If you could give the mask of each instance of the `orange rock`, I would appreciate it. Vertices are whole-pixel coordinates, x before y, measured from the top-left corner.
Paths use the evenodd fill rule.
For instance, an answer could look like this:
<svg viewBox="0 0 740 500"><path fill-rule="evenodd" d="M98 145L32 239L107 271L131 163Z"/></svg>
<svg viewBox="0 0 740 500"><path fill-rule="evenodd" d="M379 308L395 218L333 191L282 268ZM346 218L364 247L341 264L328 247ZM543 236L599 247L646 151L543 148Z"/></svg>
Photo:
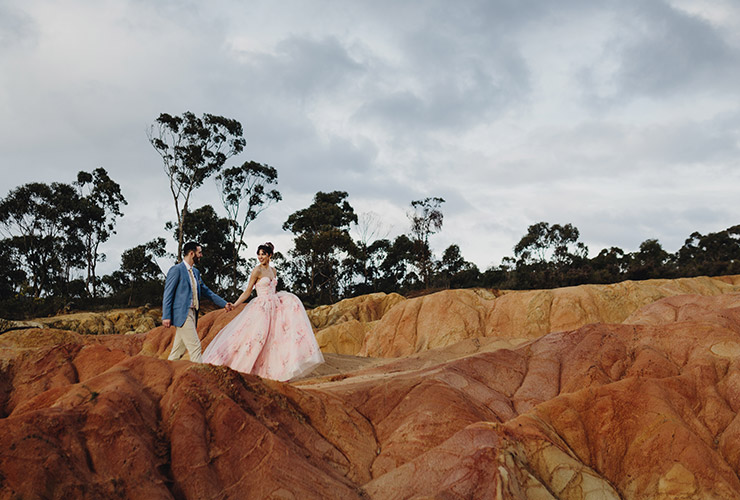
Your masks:
<svg viewBox="0 0 740 500"><path fill-rule="evenodd" d="M307 312L314 328L319 346L324 353L331 353L355 355L361 350L365 337L385 314L397 304L407 300L399 294L374 293L367 295L343 300L335 304L318 307Z"/></svg>
<svg viewBox="0 0 740 500"><path fill-rule="evenodd" d="M361 350L364 341L369 331L371 331L377 323L377 321L369 322L362 322L352 319L335 325L328 326L316 332L316 338L320 348L323 353L331 353L355 355Z"/></svg>
<svg viewBox="0 0 740 500"><path fill-rule="evenodd" d="M303 413L301 404L320 413L328 407L317 399L302 395L299 404L274 389L282 387L252 376L240 375L226 368L180 362L171 363L146 356L134 356L81 383L69 383L46 391L20 404L11 415L0 421L0 469L4 496L72 498L109 498L119 496L146 498L215 498L225 494L245 498L265 498L278 492L296 498L360 498L358 490L348 477L363 481L370 477L367 468L375 446L364 446L369 438L373 444L372 431L359 414L332 415L328 422L344 428L358 439L335 446L309 424L321 418L320 414ZM356 466L365 462L365 470Z"/></svg>
<svg viewBox="0 0 740 500"><path fill-rule="evenodd" d="M707 316L711 322L721 322L724 317L732 324L738 320L738 315L737 311L740 306L740 293L729 293L714 297L698 295L679 295L663 299L641 308L622 321L628 324L665 324L689 320L698 321Z"/></svg>
<svg viewBox="0 0 740 500"><path fill-rule="evenodd" d="M397 304L407 299L396 293L387 294L379 292L352 298L346 299L330 305L319 306L307 312L314 329L318 330L352 320L367 323L381 319L387 311Z"/></svg>
<svg viewBox="0 0 740 500"><path fill-rule="evenodd" d="M641 307L666 297L684 294L695 294L710 296L740 292L740 285L728 283L727 276L723 280L704 277L667 280L628 281L610 285L586 285L549 290L519 291L503 292L499 297L480 290L448 290L401 302L389 311L367 335L359 354L374 357L392 357L405 356L428 349L447 346L464 339L482 337L511 338L537 338L550 332L574 329L590 323L620 323Z"/></svg>
<svg viewBox="0 0 740 500"><path fill-rule="evenodd" d="M87 336L52 330L12 331L0 336L0 497L99 498L301 498L354 499L457 498L667 499L740 498L740 297L724 282L698 282L661 283L656 289L624 287L550 291L552 300L539 309L552 325L555 310L581 303L581 316L614 314L612 323L594 322L528 339L466 338L429 350L437 341L420 329L422 350L401 358L373 359L327 354L327 375L287 384L269 381L221 367L164 361L174 329L155 328L146 335ZM511 293L496 297L473 291L440 294L459 326L489 328L492 314ZM400 302L379 321L416 316L415 325L428 325L428 315L442 314L432 308L439 297L429 296ZM200 318L198 331L205 345L237 312L214 311ZM627 309L619 315L605 304L609 293L634 293L634 298L611 297ZM701 293L679 296L674 293L690 287ZM353 317L337 324L364 323Z"/></svg>

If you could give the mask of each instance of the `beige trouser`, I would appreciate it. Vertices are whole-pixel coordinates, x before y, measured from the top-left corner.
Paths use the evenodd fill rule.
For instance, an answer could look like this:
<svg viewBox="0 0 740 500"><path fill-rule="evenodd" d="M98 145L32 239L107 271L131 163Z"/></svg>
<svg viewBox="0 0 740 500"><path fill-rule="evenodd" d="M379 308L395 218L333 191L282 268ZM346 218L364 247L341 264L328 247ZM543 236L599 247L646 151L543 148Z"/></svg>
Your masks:
<svg viewBox="0 0 740 500"><path fill-rule="evenodd" d="M202 363L201 348L201 343L195 325L195 310L190 308L186 321L181 328L177 326L173 344L172 350L167 360L179 360L187 349L191 361Z"/></svg>

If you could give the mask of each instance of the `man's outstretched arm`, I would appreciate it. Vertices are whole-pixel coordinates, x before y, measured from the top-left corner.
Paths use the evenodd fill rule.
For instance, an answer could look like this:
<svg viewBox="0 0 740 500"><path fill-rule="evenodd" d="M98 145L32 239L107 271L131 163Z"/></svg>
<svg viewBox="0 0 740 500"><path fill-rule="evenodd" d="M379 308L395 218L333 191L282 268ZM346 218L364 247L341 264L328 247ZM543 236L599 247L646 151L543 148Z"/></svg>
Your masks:
<svg viewBox="0 0 740 500"><path fill-rule="evenodd" d="M209 289L201 279L199 284L200 288L200 294L206 297L219 307L225 307L228 309L230 304L225 300L215 293Z"/></svg>

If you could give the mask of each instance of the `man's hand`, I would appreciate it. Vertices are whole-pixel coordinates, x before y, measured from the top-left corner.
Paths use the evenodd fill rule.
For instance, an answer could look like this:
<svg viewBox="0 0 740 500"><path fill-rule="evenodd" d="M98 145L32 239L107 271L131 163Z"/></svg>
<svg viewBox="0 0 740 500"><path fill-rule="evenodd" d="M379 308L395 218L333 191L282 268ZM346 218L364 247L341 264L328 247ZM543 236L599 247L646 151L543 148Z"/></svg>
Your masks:
<svg viewBox="0 0 740 500"><path fill-rule="evenodd" d="M232 310L233 310L234 307L232 303L228 302L225 306L226 311L229 312Z"/></svg>
<svg viewBox="0 0 740 500"><path fill-rule="evenodd" d="M167 319L162 321L162 326L166 328L169 328L171 325L171 319Z"/></svg>

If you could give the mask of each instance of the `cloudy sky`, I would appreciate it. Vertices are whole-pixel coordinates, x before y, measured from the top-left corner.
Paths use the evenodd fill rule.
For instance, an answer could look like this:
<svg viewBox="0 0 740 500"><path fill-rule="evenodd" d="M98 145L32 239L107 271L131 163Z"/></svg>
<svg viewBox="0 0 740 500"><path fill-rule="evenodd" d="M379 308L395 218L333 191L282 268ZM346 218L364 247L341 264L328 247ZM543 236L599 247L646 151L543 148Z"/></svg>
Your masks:
<svg viewBox="0 0 740 500"><path fill-rule="evenodd" d="M740 223L740 3L735 0L406 0L248 0L0 0L0 196L26 182L73 182L78 171L104 167L121 186L128 202L116 236L102 249L109 255L103 273L117 268L123 250L165 234L164 224L176 217L161 160L147 140L146 131L160 113L214 113L241 121L248 146L229 166L251 160L277 167L283 201L264 212L246 235L251 249L269 239L285 252L293 239L280 228L289 214L309 205L316 191L344 190L357 213L378 213L390 238L407 231L409 201L435 195L444 198L444 229L430 241L438 254L451 243L458 243L465 258L484 268L501 263L532 223L574 223L593 256L610 245L634 252L645 239L657 238L667 251L675 252L692 232L711 233ZM196 193L192 206L211 204L225 216L213 181Z"/></svg>

